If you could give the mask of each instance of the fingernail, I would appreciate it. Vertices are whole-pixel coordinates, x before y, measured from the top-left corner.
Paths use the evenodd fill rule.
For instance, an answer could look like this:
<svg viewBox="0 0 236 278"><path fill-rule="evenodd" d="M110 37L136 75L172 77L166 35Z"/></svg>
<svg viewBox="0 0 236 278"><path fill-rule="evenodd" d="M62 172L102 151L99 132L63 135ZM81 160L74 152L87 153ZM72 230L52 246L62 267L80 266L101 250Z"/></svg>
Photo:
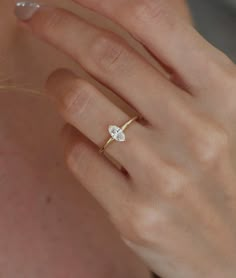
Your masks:
<svg viewBox="0 0 236 278"><path fill-rule="evenodd" d="M37 11L41 6L41 5L35 2L31 2L25 1L23 2L16 2L15 10L15 14L17 18L23 21L26 21L30 19Z"/></svg>

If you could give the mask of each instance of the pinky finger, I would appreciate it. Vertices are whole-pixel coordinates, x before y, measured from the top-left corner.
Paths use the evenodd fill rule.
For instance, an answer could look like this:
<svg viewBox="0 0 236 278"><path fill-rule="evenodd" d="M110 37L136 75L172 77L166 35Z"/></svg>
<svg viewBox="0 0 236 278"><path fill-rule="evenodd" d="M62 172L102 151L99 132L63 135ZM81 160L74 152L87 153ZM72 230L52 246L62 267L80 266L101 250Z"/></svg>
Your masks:
<svg viewBox="0 0 236 278"><path fill-rule="evenodd" d="M129 197L131 193L128 177L123 172L118 170L108 159L100 154L96 146L84 136L77 131L74 127L67 125L63 131L63 136L66 143L66 160L69 168L76 178L101 205L109 214L113 219L117 219L122 213L122 209L126 208L129 201Z"/></svg>

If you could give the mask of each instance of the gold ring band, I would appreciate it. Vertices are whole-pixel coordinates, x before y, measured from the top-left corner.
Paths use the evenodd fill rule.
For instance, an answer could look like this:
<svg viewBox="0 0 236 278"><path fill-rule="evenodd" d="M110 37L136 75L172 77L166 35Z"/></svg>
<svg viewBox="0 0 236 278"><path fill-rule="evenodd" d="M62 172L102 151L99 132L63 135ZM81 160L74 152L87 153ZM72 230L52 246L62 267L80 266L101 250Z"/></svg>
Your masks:
<svg viewBox="0 0 236 278"><path fill-rule="evenodd" d="M115 128L117 132L117 128L118 130L118 132L122 133L135 121L139 119L139 116L136 116L132 118L128 121L120 128L119 128L115 126L111 126L108 128L112 127L110 128ZM107 142L105 144L99 151L99 153L103 154L107 148L112 142L116 140L117 141L125 141L125 139L123 140L118 140L114 138L116 137L112 137L112 136L111 134L111 138L109 138ZM124 134L121 135L124 136Z"/></svg>

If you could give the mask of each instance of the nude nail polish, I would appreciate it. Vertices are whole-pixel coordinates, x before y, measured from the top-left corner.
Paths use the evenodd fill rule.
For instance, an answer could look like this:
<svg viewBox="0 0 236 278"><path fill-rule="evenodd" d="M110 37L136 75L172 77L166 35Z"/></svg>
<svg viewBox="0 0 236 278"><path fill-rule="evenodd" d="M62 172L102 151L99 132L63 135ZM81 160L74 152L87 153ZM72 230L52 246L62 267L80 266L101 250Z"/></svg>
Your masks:
<svg viewBox="0 0 236 278"><path fill-rule="evenodd" d="M33 2L24 1L22 2L16 2L15 9L15 14L17 18L23 21L26 21L30 19L41 6L39 3Z"/></svg>

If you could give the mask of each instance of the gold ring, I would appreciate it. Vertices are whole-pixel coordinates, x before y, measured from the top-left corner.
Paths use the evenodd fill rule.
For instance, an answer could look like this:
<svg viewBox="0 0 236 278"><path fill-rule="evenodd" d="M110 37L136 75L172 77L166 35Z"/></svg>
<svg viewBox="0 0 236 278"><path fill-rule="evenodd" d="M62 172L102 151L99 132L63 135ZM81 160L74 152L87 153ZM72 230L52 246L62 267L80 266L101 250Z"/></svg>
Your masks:
<svg viewBox="0 0 236 278"><path fill-rule="evenodd" d="M126 141L126 137L124 131L135 121L139 119L139 116L135 116L124 124L121 128L117 126L113 125L110 125L108 129L109 132L111 136L105 144L99 151L99 153L103 154L109 145L114 141L122 142Z"/></svg>

